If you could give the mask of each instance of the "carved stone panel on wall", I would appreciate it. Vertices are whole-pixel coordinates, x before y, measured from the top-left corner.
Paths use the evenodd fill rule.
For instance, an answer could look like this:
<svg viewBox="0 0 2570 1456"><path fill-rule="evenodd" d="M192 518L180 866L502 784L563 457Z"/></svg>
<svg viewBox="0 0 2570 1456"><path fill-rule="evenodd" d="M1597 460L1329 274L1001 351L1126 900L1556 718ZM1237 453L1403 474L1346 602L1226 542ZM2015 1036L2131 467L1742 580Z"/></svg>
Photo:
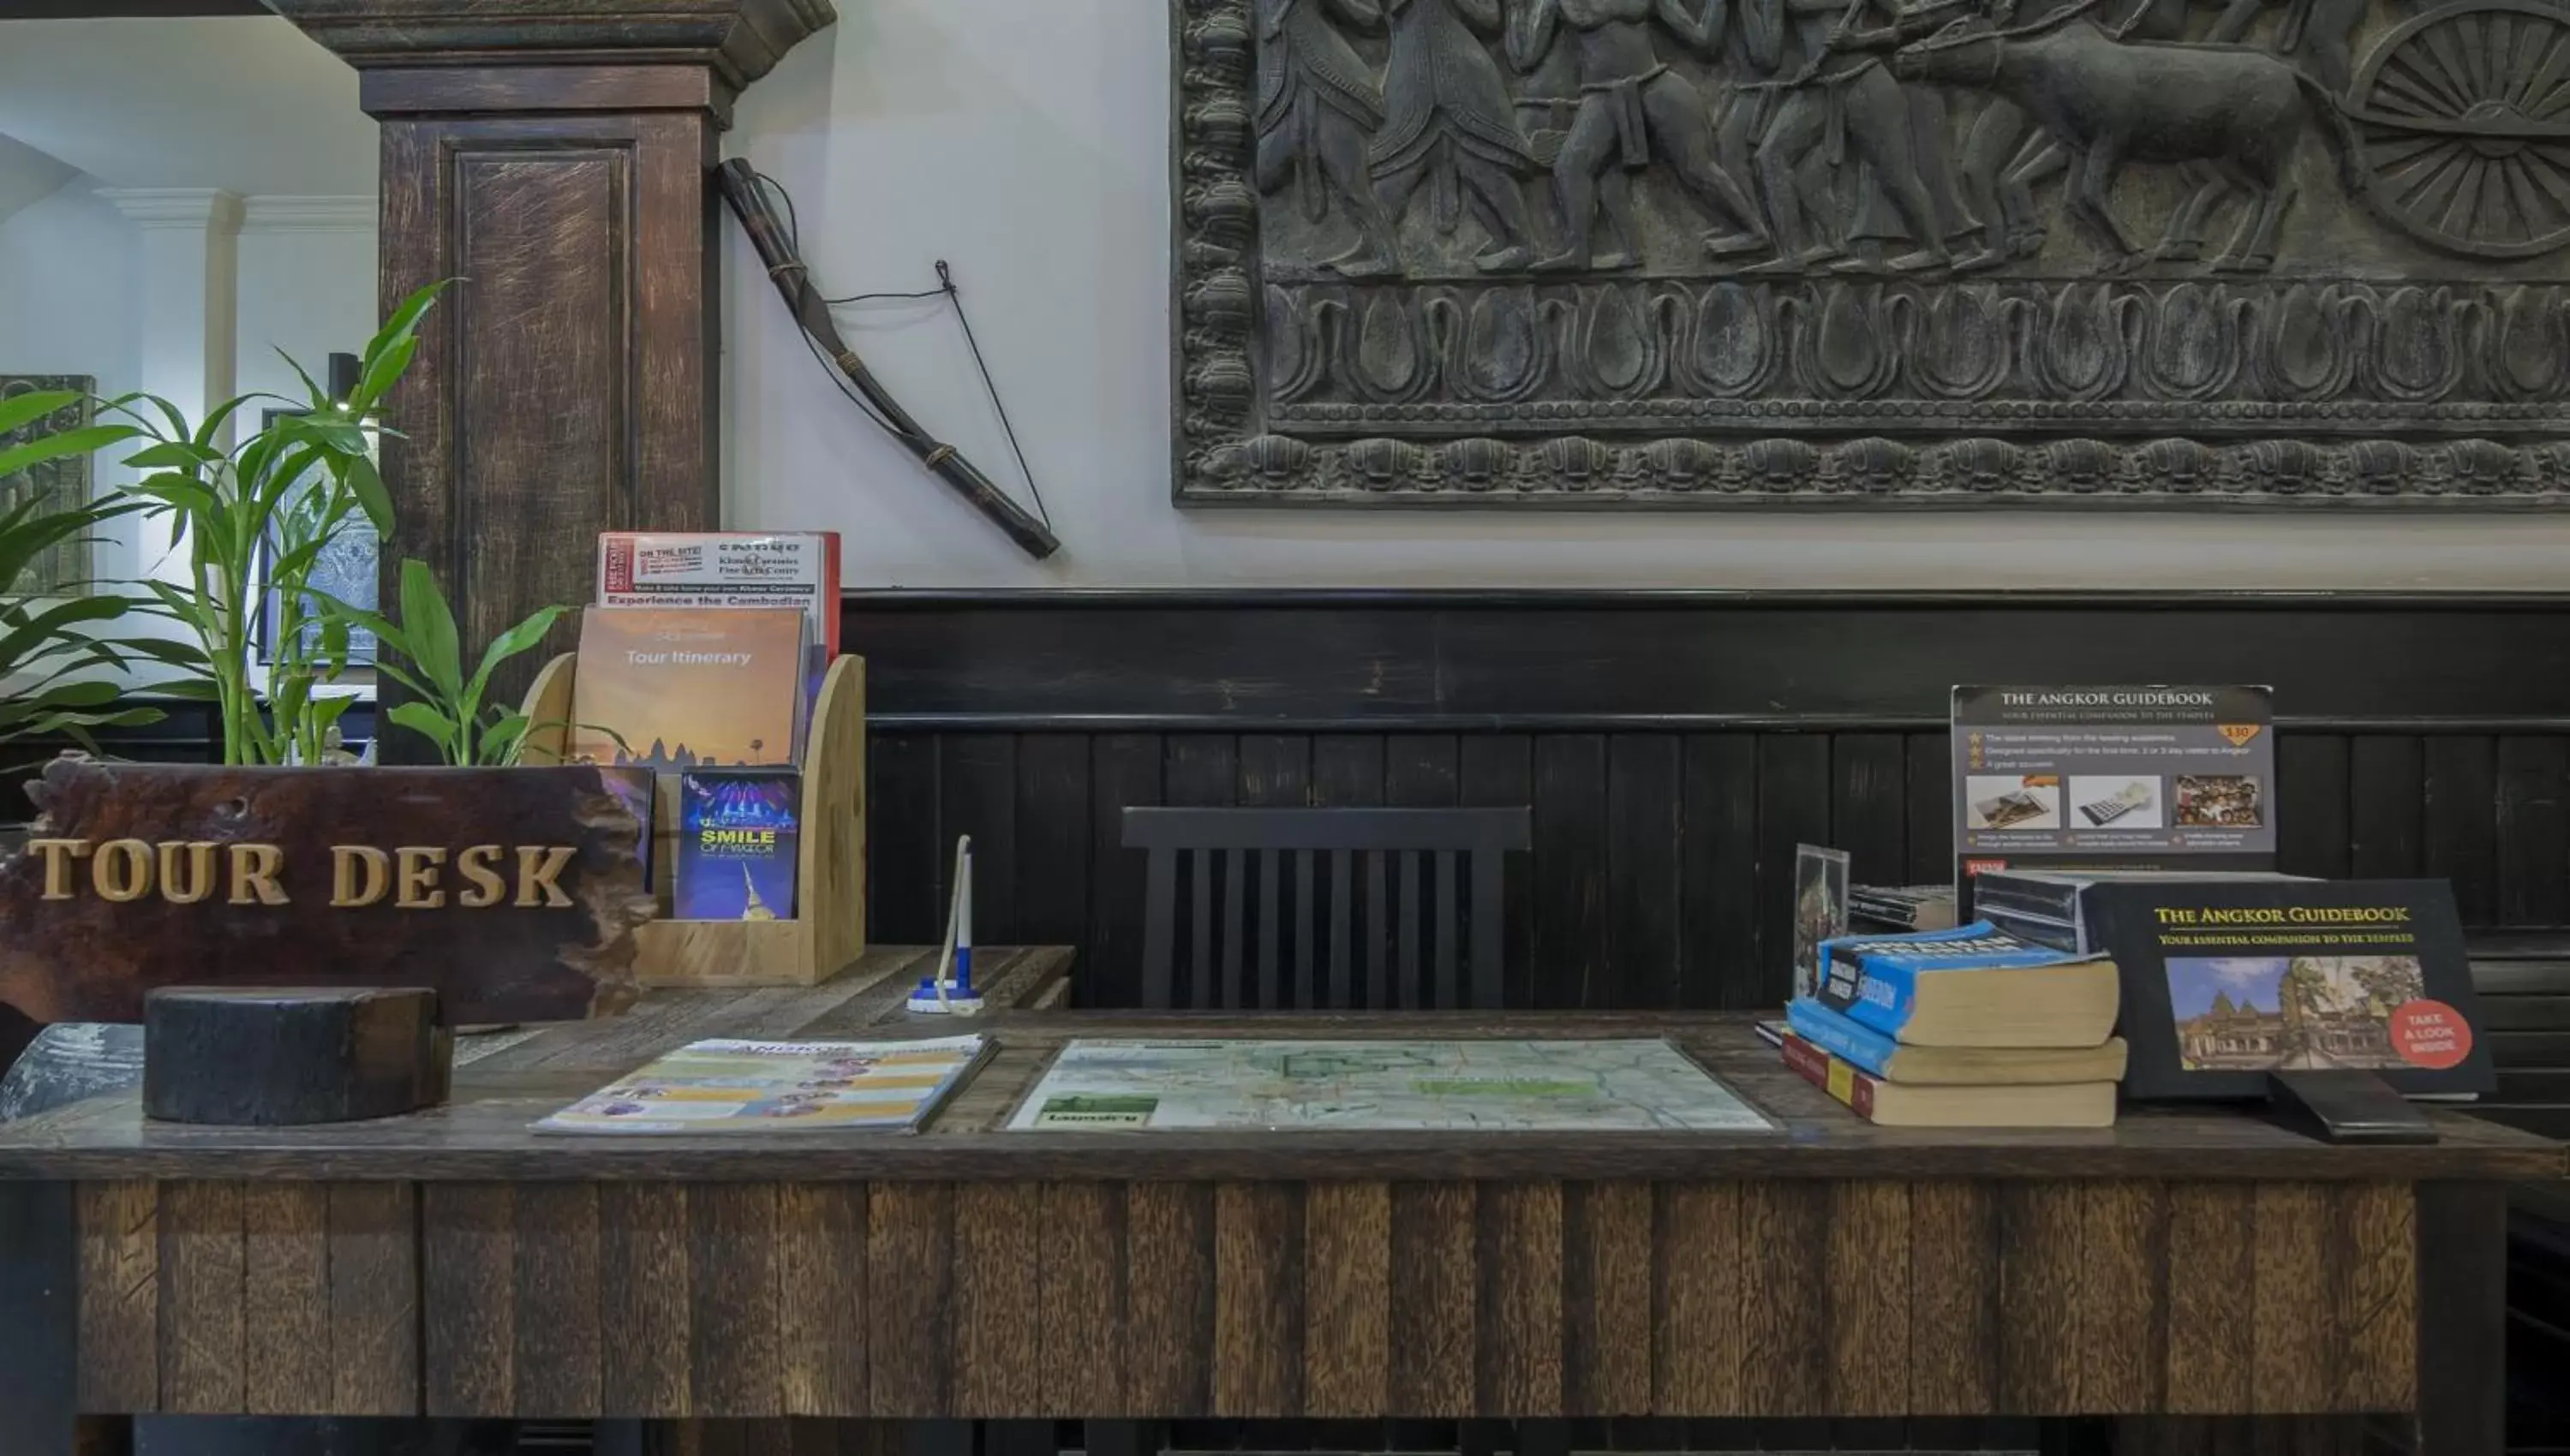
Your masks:
<svg viewBox="0 0 2570 1456"><path fill-rule="evenodd" d="M93 456L80 454L44 462L13 473L0 474L0 517L25 506L47 514L87 506L92 498ZM78 394L78 401L12 431L0 431L0 453L42 437L61 434L94 424L94 377L0 375L0 403L26 395L67 391ZM25 568L19 585L29 595L45 596L87 593L93 572L90 565L91 542L82 536L44 549Z"/></svg>
<svg viewBox="0 0 2570 1456"><path fill-rule="evenodd" d="M1176 0L1177 496L1197 504L1901 505L2570 506L2570 0Z"/></svg>

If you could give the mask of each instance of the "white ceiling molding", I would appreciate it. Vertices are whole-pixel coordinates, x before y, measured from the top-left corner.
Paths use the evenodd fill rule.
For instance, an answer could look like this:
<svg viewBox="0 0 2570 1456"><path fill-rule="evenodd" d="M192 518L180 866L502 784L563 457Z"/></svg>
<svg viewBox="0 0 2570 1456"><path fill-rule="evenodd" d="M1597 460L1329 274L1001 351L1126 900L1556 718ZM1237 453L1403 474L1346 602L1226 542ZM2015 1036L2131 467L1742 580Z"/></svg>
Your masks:
<svg viewBox="0 0 2570 1456"><path fill-rule="evenodd" d="M379 224L379 198L370 192L357 194L315 195L264 194L246 197L242 231L246 233L294 232L375 232Z"/></svg>
<svg viewBox="0 0 2570 1456"><path fill-rule="evenodd" d="M97 194L142 228L200 229L219 233L237 232L243 219L243 200L238 194L219 188L101 188Z"/></svg>

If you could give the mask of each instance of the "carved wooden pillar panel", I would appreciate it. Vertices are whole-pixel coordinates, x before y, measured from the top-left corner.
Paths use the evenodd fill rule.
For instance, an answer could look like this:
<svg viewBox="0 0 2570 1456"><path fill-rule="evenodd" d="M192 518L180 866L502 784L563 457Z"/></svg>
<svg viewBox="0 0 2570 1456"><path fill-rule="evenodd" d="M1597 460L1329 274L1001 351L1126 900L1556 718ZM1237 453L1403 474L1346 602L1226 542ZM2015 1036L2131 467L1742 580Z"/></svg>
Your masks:
<svg viewBox="0 0 2570 1456"><path fill-rule="evenodd" d="M361 70L361 104L382 126L381 299L386 308L432 280L458 279L431 319L408 379L392 397L385 467L399 518L386 565L406 554L432 561L456 599L468 643L483 641L541 605L589 598L595 534L614 529L709 530L718 525L719 220L709 175L733 96L834 14L825 0L551 0L537 20L506 0L278 0L277 9Z"/></svg>

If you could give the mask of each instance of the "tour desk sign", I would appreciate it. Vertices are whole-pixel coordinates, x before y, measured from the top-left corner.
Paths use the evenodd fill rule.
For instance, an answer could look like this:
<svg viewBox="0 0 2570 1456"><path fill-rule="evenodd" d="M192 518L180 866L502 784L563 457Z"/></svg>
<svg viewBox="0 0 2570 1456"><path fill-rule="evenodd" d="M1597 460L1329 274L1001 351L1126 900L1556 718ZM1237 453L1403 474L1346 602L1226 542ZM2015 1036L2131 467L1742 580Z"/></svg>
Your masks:
<svg viewBox="0 0 2570 1456"><path fill-rule="evenodd" d="M498 769L396 768L235 768L111 764L66 756L28 789L42 813L23 852L0 863L0 999L38 1021L139 1021L146 992L159 986L419 986L436 990L447 1024L577 1019L622 1010L636 995L634 927L653 914L644 859L651 787L648 771L590 766Z"/></svg>

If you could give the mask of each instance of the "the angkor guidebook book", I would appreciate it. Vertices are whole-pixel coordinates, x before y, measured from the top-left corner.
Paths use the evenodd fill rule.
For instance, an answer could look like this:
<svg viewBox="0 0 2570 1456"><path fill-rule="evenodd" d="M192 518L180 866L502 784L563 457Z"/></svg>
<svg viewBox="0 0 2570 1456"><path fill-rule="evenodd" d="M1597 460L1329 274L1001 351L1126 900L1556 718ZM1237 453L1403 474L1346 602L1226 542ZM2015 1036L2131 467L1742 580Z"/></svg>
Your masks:
<svg viewBox="0 0 2570 1456"><path fill-rule="evenodd" d="M2122 1032L2132 1048L2125 1090L2134 1099L2264 1096L2270 1071L2335 1068L2370 1071L2410 1095L2482 1095L2494 1090L2495 1075L2482 1031L2451 888L2443 881L2210 882L2103 882L2086 888L2084 908L2122 970Z"/></svg>
<svg viewBox="0 0 2570 1456"><path fill-rule="evenodd" d="M782 919L795 917L801 776L788 770L695 770L680 775L677 856L674 868L672 913L676 919Z"/></svg>

